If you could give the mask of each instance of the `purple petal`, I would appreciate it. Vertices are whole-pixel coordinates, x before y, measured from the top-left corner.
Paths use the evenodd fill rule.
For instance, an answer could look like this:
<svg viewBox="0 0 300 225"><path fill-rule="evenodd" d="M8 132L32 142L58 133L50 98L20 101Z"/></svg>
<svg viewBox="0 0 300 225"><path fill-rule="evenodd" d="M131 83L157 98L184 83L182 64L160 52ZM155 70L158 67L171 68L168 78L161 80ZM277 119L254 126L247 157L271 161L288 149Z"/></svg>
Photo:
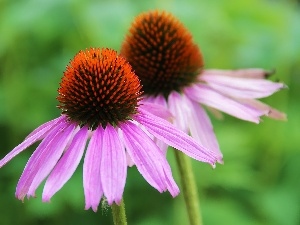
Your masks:
<svg viewBox="0 0 300 225"><path fill-rule="evenodd" d="M46 182L43 192L43 201L50 201L50 198L68 181L75 171L82 157L85 147L87 139L88 130L85 126L77 132L72 141L70 146L68 148L51 173Z"/></svg>
<svg viewBox="0 0 300 225"><path fill-rule="evenodd" d="M186 117L191 114L191 110L190 107L184 99L182 95L175 91L172 91L169 96L168 101L169 108L172 114L174 115L175 119L173 120L173 124L178 128L184 132L187 133L189 132L188 127L190 122L188 118Z"/></svg>
<svg viewBox="0 0 300 225"><path fill-rule="evenodd" d="M50 128L59 123L63 121L64 120L66 120L66 116L63 115L53 120L47 122L41 125L29 134L25 139L25 140L29 138L42 130L48 127L50 127Z"/></svg>
<svg viewBox="0 0 300 225"><path fill-rule="evenodd" d="M114 127L108 124L104 130L102 150L101 169L101 179L103 191L107 199L108 204L112 206L113 202L120 204L122 197L125 185L126 178L127 168L126 156L124 147L120 141L118 133Z"/></svg>
<svg viewBox="0 0 300 225"><path fill-rule="evenodd" d="M85 209L89 209L91 207L96 212L101 199L103 193L100 174L101 157L102 151L101 153L104 130L100 125L94 132L90 140L86 153L83 166L83 180L85 199Z"/></svg>
<svg viewBox="0 0 300 225"><path fill-rule="evenodd" d="M151 96L145 95L142 101L140 102L142 103L146 102L155 104L163 106L166 108L167 108L167 103L165 97L163 95Z"/></svg>
<svg viewBox="0 0 300 225"><path fill-rule="evenodd" d="M166 120L170 120L173 119L173 115L169 112L166 106L159 105L154 103L149 103L144 101L139 107L139 108L143 108L144 110L149 111L153 114L157 116Z"/></svg>
<svg viewBox="0 0 300 225"><path fill-rule="evenodd" d="M165 173L164 177L165 175L165 181L167 186L167 190L169 191L172 196L172 197L176 197L180 192L179 188L174 180L171 170L171 169L168 163L165 163L163 166L163 168Z"/></svg>
<svg viewBox="0 0 300 225"><path fill-rule="evenodd" d="M221 159L222 155L222 154L219 148L219 145L213 129L212 123L211 123L210 119L204 109L197 103L190 100L186 97L185 96L185 101L187 102L189 106L191 111L189 119L190 121L189 126L190 132L192 137L199 141L199 143L211 150L213 150L216 154L220 156Z"/></svg>
<svg viewBox="0 0 300 225"><path fill-rule="evenodd" d="M218 75L234 77L249 78L263 79L270 75L271 74L275 72L273 71L268 71L263 69L257 68L250 68L248 69L229 70L212 69L204 70L203 70L199 76L200 78L200 80L203 75Z"/></svg>
<svg viewBox="0 0 300 225"><path fill-rule="evenodd" d="M75 124L71 124L71 125L61 132L56 135L53 140L51 144L49 144L45 150L45 151L41 157L40 165L41 165L32 182L28 191L28 196L35 196L35 192L37 188L41 183L49 174L54 167L64 151L67 144L72 136L72 134L75 128Z"/></svg>
<svg viewBox="0 0 300 225"><path fill-rule="evenodd" d="M46 152L48 151L49 154L52 154L48 150L53 145L55 145L55 138L56 138L63 133L63 131L66 135L67 132L64 132L67 128L68 124L64 123L60 123L62 124L59 124L51 130L48 134L33 153L29 159L25 167L17 185L16 193L16 197L22 200L24 199L24 198L28 193L30 187L40 168L44 166L42 162L46 162L44 161L47 160Z"/></svg>
<svg viewBox="0 0 300 225"><path fill-rule="evenodd" d="M165 106L163 107L167 108L167 102L164 96L162 95L158 95L154 97L153 103L158 105Z"/></svg>
<svg viewBox="0 0 300 225"><path fill-rule="evenodd" d="M240 99L239 101L243 102L244 103L248 104L257 109L267 111L266 117L267 116L273 119L281 120L286 121L287 119L287 117L285 113L281 112L276 109L273 108L266 104L254 99Z"/></svg>
<svg viewBox="0 0 300 225"><path fill-rule="evenodd" d="M154 162L156 158L155 151L147 151L148 149L149 142L151 142L150 146L153 142L148 136L146 139L144 134L140 128L130 122L129 122L120 126L123 132L123 139L128 153L131 158L139 171L147 181L151 185L159 191L162 192L165 190L165 185L158 173L162 173L162 170L158 172L158 168L156 166ZM143 134L138 135L140 139L136 139L137 133L143 133ZM144 140L142 145L139 140Z"/></svg>
<svg viewBox="0 0 300 225"><path fill-rule="evenodd" d="M153 140L154 142L163 153L165 156L166 158L168 148L169 146L164 142L157 138L152 135L150 136L153 136Z"/></svg>
<svg viewBox="0 0 300 225"><path fill-rule="evenodd" d="M233 77L229 77L218 75L202 75L201 78L203 81L207 82L207 85L215 89L221 93L238 98L245 98L249 99L256 98L263 98L271 95L281 89L287 87L283 84L274 82L268 80L260 79L241 78Z"/></svg>
<svg viewBox="0 0 300 225"><path fill-rule="evenodd" d="M134 163L127 151L126 150L126 156L127 164L130 168L131 167L135 164Z"/></svg>
<svg viewBox="0 0 300 225"><path fill-rule="evenodd" d="M162 192L167 189L163 175L164 173L163 169L160 164L161 157L162 153L151 139L136 125L130 122L128 122L121 125L120 127L123 132L123 137L126 148L128 153L135 164L138 170L149 184L155 188L160 192Z"/></svg>
<svg viewBox="0 0 300 225"><path fill-rule="evenodd" d="M47 126L42 125L34 131L32 132L30 136L29 136L21 143L17 146L11 151L1 160L0 161L0 168L6 164L8 162L14 157L21 152L37 141L41 139L41 137L50 130L53 129L59 124L61 117L58 117L55 122L53 122L54 120L48 122L47 125Z"/></svg>
<svg viewBox="0 0 300 225"><path fill-rule="evenodd" d="M166 143L157 138L153 135L150 133L149 132L146 128L137 122L135 121L131 121L141 128L147 135L147 136L151 138L158 147L161 151L162 150L163 153L166 157L168 147L169 147Z"/></svg>
<svg viewBox="0 0 300 225"><path fill-rule="evenodd" d="M241 103L225 96L221 94L207 86L203 84L194 85L189 87L185 89L185 92L188 97L197 102L213 107L229 114L233 116L238 118L256 123L259 123L261 116L268 112L262 110L256 109L249 105Z"/></svg>
<svg viewBox="0 0 300 225"><path fill-rule="evenodd" d="M134 116L136 121L144 125L147 130L153 135L160 139L169 145L183 152L189 156L197 160L209 163L214 166L216 161L220 161L223 160L213 152L202 146L189 136L183 132L179 130L173 125L168 122L145 111L139 108L140 112Z"/></svg>
<svg viewBox="0 0 300 225"><path fill-rule="evenodd" d="M168 106L166 101L164 97L160 95L159 95L155 97L150 97L150 100L149 102L153 102L152 103L148 103L148 99L149 97L145 97L143 101L142 100L142 105L141 105L138 107L143 109L143 110L151 112L154 115L169 121L172 122L174 119L174 117L168 109ZM168 145L162 141L156 138L152 135L153 136L153 140L157 145L164 153L166 156Z"/></svg>

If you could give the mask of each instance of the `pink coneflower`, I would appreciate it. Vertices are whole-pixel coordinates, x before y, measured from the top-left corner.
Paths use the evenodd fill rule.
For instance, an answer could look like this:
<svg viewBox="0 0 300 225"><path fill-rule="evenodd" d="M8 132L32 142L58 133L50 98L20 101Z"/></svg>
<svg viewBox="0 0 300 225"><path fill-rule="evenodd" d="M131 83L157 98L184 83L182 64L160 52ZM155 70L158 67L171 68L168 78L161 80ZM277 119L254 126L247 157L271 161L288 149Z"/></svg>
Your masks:
<svg viewBox="0 0 300 225"><path fill-rule="evenodd" d="M255 99L266 97L285 87L284 84L270 81L263 79L270 73L262 69L222 70L203 70L204 63L202 55L198 47L193 41L192 35L174 16L166 12L154 11L143 13L136 17L121 47L121 55L127 59L140 79L143 86L144 96L146 101L158 104L168 108L175 118L173 123L183 131L189 134L204 146L212 150L221 156L220 149L209 118L202 105L222 111L240 119L250 121L258 124L261 116L265 115L277 119L285 119L285 114L280 112L261 102Z"/></svg>
<svg viewBox="0 0 300 225"><path fill-rule="evenodd" d="M173 197L178 194L179 190L172 176L170 167L162 151L152 140L153 136L178 149L194 159L213 165L222 159L200 145L190 137L176 128L166 120L159 118L168 116L167 112L162 107L140 102L141 89L140 82L128 62L114 51L109 49L90 48L77 54L67 67L60 85L58 99L60 103L58 107L63 111L61 116L42 125L33 131L26 139L3 158L0 162L0 168L22 151L37 141L42 140L29 159L17 185L16 192L16 198L23 200L25 196L35 196L35 192L42 181L46 179L42 197L43 201L48 201L65 184L75 171L82 157L87 144L83 167L83 181L86 209L91 208L96 211L102 197L105 196L109 205L115 203L119 204L122 198L126 179L128 161L133 162L146 181L160 192L169 191Z"/></svg>

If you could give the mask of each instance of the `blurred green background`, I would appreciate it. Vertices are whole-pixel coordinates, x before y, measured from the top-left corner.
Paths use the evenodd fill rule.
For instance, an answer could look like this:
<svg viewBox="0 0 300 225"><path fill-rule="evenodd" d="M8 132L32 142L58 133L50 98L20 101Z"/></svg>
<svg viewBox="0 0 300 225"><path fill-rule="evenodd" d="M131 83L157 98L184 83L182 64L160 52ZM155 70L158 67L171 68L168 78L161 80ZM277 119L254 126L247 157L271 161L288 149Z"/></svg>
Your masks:
<svg viewBox="0 0 300 225"><path fill-rule="evenodd" d="M0 0L0 133L1 142L0 154L1 158L23 140L26 135L39 125L58 116L60 112L56 107L57 89L63 72L70 59L81 49L92 47L109 47L119 50L124 36L134 17L143 11L151 9L163 9L176 15L189 29L194 36L195 42L200 45L206 61L206 68L240 68L259 67L267 69L276 69L276 73L270 79L284 82L290 87L263 101L289 114L287 123L264 118L262 123L258 125L238 120L227 115L220 121L212 118L224 157L225 164L217 166L216 170L205 164L193 161L194 171L197 178L203 218L205 225L224 224L255 225L300 225L300 115L300 104L299 100L300 88L300 6L298 1L252 0L214 0L208 1L196 0L135 1L131 0L81 1L41 0L16 1ZM52 199L52 203L41 203L41 186L36 198L23 203L14 197L15 187L27 160L36 146L36 144L21 154L0 170L0 224L46 224L112 224L110 209L105 207L96 213L90 210L85 211L82 183L82 164L68 183ZM182 194L173 200L168 193L161 194L149 186L133 167L129 169L124 195L129 225L147 225L188 224ZM179 178L172 151L169 151L168 157L176 180L179 185Z"/></svg>

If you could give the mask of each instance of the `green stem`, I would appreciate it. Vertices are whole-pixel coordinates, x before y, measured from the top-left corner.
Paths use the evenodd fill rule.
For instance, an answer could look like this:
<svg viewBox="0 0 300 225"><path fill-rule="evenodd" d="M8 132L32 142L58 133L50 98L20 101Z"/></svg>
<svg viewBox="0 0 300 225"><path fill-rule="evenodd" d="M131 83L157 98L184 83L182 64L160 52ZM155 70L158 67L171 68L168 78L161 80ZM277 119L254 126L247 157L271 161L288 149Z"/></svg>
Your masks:
<svg viewBox="0 0 300 225"><path fill-rule="evenodd" d="M202 225L202 219L200 210L200 206L198 194L194 176L193 172L190 158L183 154L182 152L175 150L175 155L180 174L181 180L182 190L184 197L190 223L190 225Z"/></svg>
<svg viewBox="0 0 300 225"><path fill-rule="evenodd" d="M127 222L125 210L125 205L123 201L123 199L122 198L120 205L118 205L114 203L113 204L111 207L112 208L112 212L114 225L127 225Z"/></svg>

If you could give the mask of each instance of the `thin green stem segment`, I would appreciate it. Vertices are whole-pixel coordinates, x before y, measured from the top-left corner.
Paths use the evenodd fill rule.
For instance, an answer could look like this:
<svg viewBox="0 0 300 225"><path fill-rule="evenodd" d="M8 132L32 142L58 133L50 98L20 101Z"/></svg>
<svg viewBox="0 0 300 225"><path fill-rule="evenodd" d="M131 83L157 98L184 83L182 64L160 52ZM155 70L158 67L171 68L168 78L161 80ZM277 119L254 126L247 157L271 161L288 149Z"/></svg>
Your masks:
<svg viewBox="0 0 300 225"><path fill-rule="evenodd" d="M112 208L112 212L114 225L127 225L127 222L125 210L125 205L123 201L123 199L122 198L120 205L118 205L114 203L113 204L111 207Z"/></svg>
<svg viewBox="0 0 300 225"><path fill-rule="evenodd" d="M182 190L184 197L190 223L190 225L202 225L202 219L201 215L199 199L197 189L193 172L190 158L189 158L181 152L176 150L175 151L175 155L180 174L181 180Z"/></svg>

